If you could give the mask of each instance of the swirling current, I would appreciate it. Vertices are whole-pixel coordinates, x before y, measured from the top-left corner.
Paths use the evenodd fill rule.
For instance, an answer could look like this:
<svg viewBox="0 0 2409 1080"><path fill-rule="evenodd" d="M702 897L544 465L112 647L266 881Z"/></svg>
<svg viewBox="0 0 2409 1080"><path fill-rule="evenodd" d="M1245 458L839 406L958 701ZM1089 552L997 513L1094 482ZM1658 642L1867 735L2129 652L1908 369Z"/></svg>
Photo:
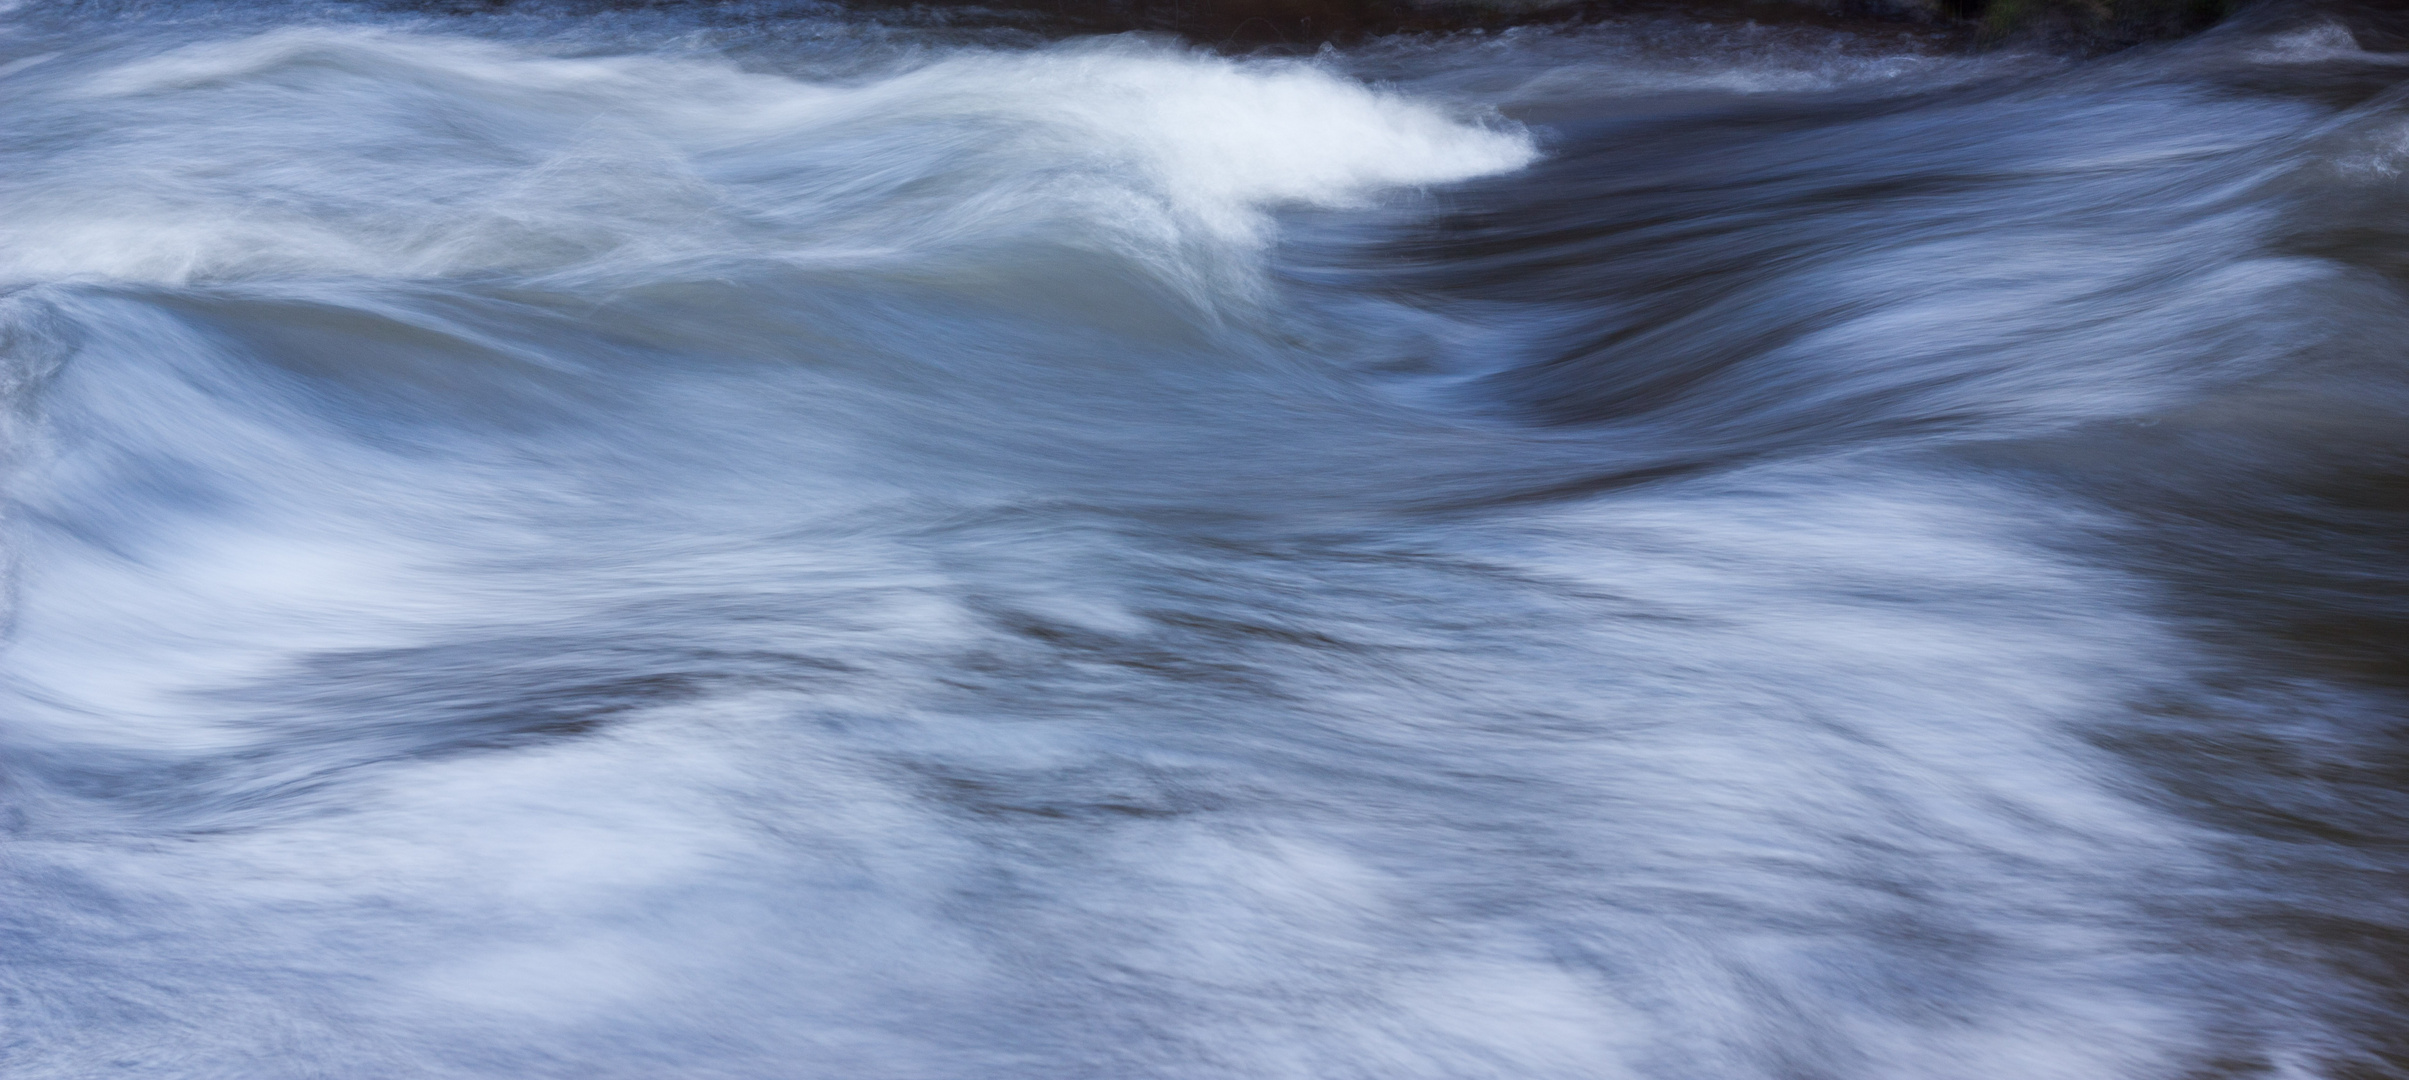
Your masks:
<svg viewBox="0 0 2409 1080"><path fill-rule="evenodd" d="M1920 30L1646 15L1245 55L1176 39L767 1L687 5L21 4L0 13L0 438L8 593L0 681L0 1074L17 1077L1796 1080L2368 1080L2409 1070L2409 21L2375 6L2263 4L2200 36L2091 59L1959 46Z"/></svg>

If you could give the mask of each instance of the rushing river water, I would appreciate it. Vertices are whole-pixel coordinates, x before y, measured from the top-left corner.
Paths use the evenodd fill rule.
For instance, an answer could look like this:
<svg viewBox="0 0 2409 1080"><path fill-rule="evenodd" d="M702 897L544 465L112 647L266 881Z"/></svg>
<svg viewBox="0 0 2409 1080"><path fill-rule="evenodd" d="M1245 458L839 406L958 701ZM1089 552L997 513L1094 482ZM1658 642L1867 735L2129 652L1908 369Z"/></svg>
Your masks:
<svg viewBox="0 0 2409 1080"><path fill-rule="evenodd" d="M1235 58L1149 35L1095 38L737 5L430 14L375 8L27 4L0 16L0 317L10 588L0 714L0 1073L9 1077L1509 1080L2225 1080L2409 1076L2409 52L2402 26L2348 7L2267 8L2197 39L2086 62L1875 33L1642 19Z"/></svg>

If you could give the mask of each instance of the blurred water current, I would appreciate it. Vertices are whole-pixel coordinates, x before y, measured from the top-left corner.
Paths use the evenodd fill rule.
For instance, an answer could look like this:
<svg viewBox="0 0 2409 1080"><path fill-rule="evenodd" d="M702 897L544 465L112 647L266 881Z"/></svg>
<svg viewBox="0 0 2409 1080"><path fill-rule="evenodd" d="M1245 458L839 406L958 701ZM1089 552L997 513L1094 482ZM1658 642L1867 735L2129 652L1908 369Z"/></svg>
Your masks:
<svg viewBox="0 0 2409 1080"><path fill-rule="evenodd" d="M2409 1068L2409 24L2375 9L2277 4L2197 38L2090 61L1945 48L1917 34L1651 19L1369 41L1308 56L1225 56L1157 36L1084 37L804 5L405 7L54 3L0 12L0 405L9 619L0 664L0 1075L15 1077L1019 1078L2373 1079Z"/></svg>

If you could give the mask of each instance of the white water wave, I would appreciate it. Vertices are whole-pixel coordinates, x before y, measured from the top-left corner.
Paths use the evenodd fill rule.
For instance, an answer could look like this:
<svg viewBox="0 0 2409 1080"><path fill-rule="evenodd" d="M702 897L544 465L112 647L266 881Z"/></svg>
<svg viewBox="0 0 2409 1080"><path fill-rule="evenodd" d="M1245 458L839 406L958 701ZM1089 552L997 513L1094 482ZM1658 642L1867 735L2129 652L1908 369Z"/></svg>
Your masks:
<svg viewBox="0 0 2409 1080"><path fill-rule="evenodd" d="M1309 63L1224 60L1145 41L1113 40L1018 53L972 51L920 61L878 77L826 82L750 70L715 56L556 57L494 42L366 29L301 28L182 48L34 90L18 123L65 148L50 154L22 154L0 187L0 282L109 281L167 284L314 274L425 278L505 272L619 280L698 274L743 257L855 266L1036 241L1119 253L1174 277L1269 239L1268 211L1283 205L1349 206L1388 192L1513 169L1533 158L1532 139L1512 125L1355 83Z"/></svg>

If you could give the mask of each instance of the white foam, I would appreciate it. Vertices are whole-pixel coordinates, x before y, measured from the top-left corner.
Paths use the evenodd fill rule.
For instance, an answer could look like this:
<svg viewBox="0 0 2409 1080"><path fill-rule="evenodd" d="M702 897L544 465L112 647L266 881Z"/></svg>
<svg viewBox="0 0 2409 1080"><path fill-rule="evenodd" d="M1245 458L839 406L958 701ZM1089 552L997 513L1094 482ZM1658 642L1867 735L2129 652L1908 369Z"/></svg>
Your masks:
<svg viewBox="0 0 2409 1080"><path fill-rule="evenodd" d="M2315 63L2339 60L2386 65L2409 63L2409 59L2397 55L2370 52L2362 48L2354 35L2347 27L2335 22L2323 21L2268 38L2247 56L2255 62L2269 64Z"/></svg>
<svg viewBox="0 0 2409 1080"><path fill-rule="evenodd" d="M1347 206L1391 190L1511 170L1535 156L1530 137L1516 128L1354 82L1308 63L1228 60L1127 39L1025 52L960 52L861 81L821 82L751 71L717 57L553 57L496 43L367 29L301 28L183 48L30 89L21 123L45 131L49 150L13 161L0 190L0 283L82 280L171 283L324 273L390 278L535 271L645 277L740 256L846 263L1028 240L1117 249L1166 266L1206 248L1258 244L1270 234L1266 212L1281 205Z"/></svg>

